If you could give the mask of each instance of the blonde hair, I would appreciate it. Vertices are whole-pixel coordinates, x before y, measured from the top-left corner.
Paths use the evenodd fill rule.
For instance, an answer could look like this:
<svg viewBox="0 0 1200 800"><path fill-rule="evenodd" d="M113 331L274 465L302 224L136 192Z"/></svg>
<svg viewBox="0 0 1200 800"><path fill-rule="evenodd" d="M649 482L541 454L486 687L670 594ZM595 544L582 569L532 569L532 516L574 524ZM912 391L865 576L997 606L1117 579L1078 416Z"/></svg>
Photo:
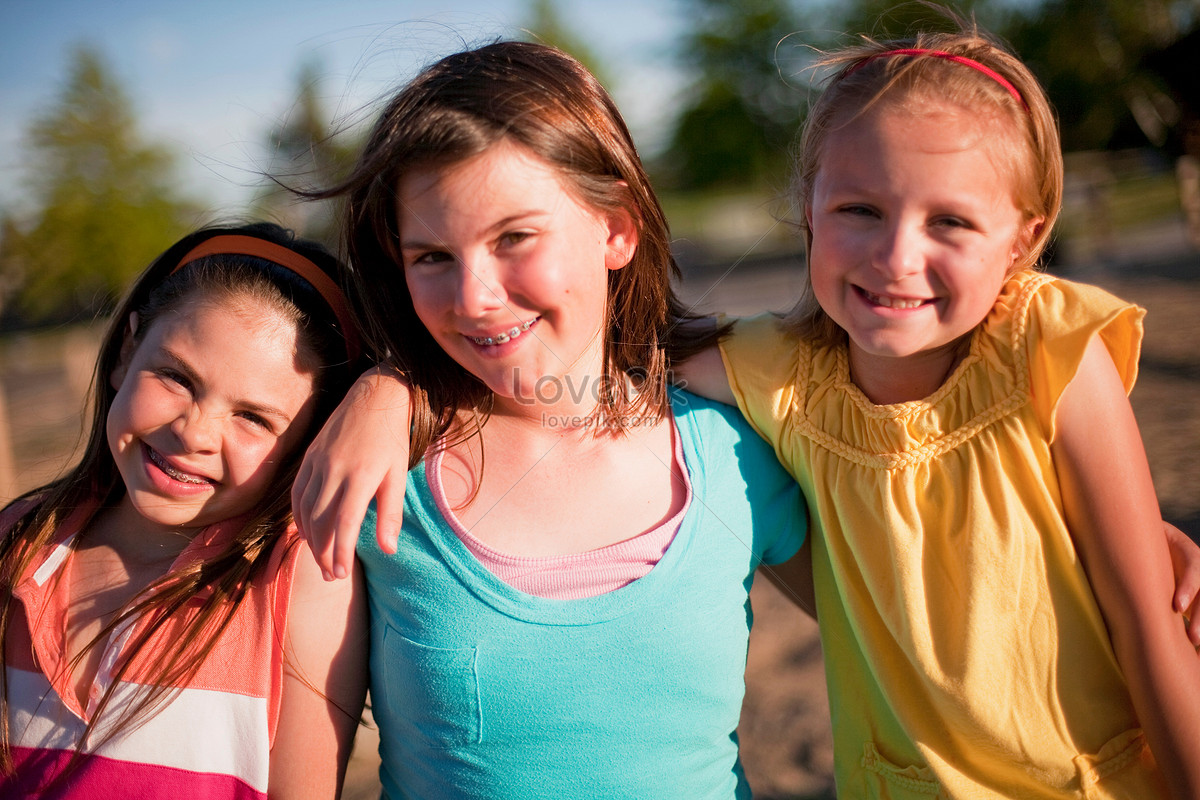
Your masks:
<svg viewBox="0 0 1200 800"><path fill-rule="evenodd" d="M1041 218L1043 222L1012 271L1036 268L1049 241L1061 204L1063 188L1063 159L1056 116L1044 91L1030 70L1017 57L985 33L962 23L958 32L921 33L911 39L879 41L863 36L856 44L822 56L814 67L831 71L826 88L812 106L804 126L797 152L794 193L807 252L811 255L812 233L803 210L809 206L824 147L830 135L882 102L892 103L917 110L931 99L970 109L979 116L992 115L1006 134L990 140L1012 180L1014 200L1026 220ZM844 333L818 305L808 278L804 294L785 318L786 326L799 335L824 345L842 340Z"/></svg>

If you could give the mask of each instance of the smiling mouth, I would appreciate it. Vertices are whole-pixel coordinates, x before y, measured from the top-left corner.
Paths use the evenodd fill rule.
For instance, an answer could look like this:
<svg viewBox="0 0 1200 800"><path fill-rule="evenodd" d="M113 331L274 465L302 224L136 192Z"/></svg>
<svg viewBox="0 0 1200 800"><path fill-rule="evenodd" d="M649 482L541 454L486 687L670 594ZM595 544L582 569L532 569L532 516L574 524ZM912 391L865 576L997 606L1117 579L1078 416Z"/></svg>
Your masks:
<svg viewBox="0 0 1200 800"><path fill-rule="evenodd" d="M875 294L859 287L859 292L872 304L884 307L900 310L904 310L917 308L931 301L911 298L899 298Z"/></svg>
<svg viewBox="0 0 1200 800"><path fill-rule="evenodd" d="M468 337L475 343L482 346L490 346L501 345L519 337L525 332L529 330L536 322L540 320L540 316L493 336L487 337Z"/></svg>
<svg viewBox="0 0 1200 800"><path fill-rule="evenodd" d="M157 451L147 445L146 447L150 461L171 478L179 482L197 485L206 485L215 483L212 480L182 472L172 467Z"/></svg>

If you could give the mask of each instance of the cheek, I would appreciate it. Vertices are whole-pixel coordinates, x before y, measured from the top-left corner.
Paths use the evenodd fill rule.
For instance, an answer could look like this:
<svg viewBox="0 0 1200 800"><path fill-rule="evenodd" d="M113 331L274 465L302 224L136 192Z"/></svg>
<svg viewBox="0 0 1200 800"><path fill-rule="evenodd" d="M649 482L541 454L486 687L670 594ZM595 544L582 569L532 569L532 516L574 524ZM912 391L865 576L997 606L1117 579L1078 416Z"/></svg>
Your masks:
<svg viewBox="0 0 1200 800"><path fill-rule="evenodd" d="M156 389L152 381L141 380L136 376L132 376L123 382L121 389L117 393L109 413L109 429L120 427L127 429L136 429L157 424L168 412L169 397L161 397L166 393Z"/></svg>
<svg viewBox="0 0 1200 800"><path fill-rule="evenodd" d="M810 249L809 280L812 290L819 301L824 304L832 292L837 281L837 271L827 249L815 244Z"/></svg>
<svg viewBox="0 0 1200 800"><path fill-rule="evenodd" d="M444 282L428 276L415 275L405 272L405 280L411 302L416 315L427 328L434 329L430 322L447 307L447 288ZM453 298L451 293L449 301L449 307L453 305Z"/></svg>
<svg viewBox="0 0 1200 800"><path fill-rule="evenodd" d="M234 435L227 440L226 447L231 449L233 456L226 459L230 469L230 477L238 486L255 491L261 490L274 476L280 464L289 452L286 443L280 439L266 439L244 435Z"/></svg>

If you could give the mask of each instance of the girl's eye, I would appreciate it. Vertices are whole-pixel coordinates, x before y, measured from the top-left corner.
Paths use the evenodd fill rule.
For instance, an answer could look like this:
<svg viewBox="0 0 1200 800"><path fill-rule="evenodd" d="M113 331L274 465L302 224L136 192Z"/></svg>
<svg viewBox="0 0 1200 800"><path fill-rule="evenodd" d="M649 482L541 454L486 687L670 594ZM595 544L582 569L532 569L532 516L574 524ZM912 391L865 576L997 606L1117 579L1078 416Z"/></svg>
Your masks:
<svg viewBox="0 0 1200 800"><path fill-rule="evenodd" d="M178 385L185 389L190 390L193 386L188 376L177 370L169 368L160 368L154 372L160 377L165 380Z"/></svg>
<svg viewBox="0 0 1200 800"><path fill-rule="evenodd" d="M934 224L940 227L970 229L972 226L966 220L958 217L950 216L948 217L941 217L934 220Z"/></svg>
<svg viewBox="0 0 1200 800"><path fill-rule="evenodd" d="M268 432L273 432L273 428L269 421L260 415L253 412L245 411L247 412L239 412L238 416L251 424Z"/></svg>
<svg viewBox="0 0 1200 800"><path fill-rule="evenodd" d="M431 265L440 264L453 261L453 256L448 253L440 251L430 251L414 254L410 256L405 256L404 260L406 264L411 266L422 265Z"/></svg>
<svg viewBox="0 0 1200 800"><path fill-rule="evenodd" d="M511 231L503 234L499 239L499 244L510 246L517 245L531 237L532 233L524 231Z"/></svg>
<svg viewBox="0 0 1200 800"><path fill-rule="evenodd" d="M850 204L839 207L838 212L850 216L872 217L876 215L874 210L870 206L855 204Z"/></svg>

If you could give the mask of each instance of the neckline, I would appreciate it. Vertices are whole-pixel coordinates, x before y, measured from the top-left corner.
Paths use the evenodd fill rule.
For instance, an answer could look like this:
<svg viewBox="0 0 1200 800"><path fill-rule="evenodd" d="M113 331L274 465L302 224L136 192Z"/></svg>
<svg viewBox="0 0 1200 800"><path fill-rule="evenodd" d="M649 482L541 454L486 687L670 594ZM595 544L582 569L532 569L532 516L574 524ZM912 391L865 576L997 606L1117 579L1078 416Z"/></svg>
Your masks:
<svg viewBox="0 0 1200 800"><path fill-rule="evenodd" d="M685 562L694 538L694 515L684 513L678 529L663 556L647 574L620 588L596 596L565 600L539 597L516 590L485 567L458 536L451 523L441 512L430 484L429 456L414 469L414 498L425 518L433 522L433 530L422 531L449 570L477 597L503 614L532 623L559 626L589 625L623 616L639 609L647 598L664 589ZM687 435L692 426L686 405L673 403L668 420L673 425L682 447L682 456L690 497L696 495L697 470L691 465L700 464L693 437Z"/></svg>

